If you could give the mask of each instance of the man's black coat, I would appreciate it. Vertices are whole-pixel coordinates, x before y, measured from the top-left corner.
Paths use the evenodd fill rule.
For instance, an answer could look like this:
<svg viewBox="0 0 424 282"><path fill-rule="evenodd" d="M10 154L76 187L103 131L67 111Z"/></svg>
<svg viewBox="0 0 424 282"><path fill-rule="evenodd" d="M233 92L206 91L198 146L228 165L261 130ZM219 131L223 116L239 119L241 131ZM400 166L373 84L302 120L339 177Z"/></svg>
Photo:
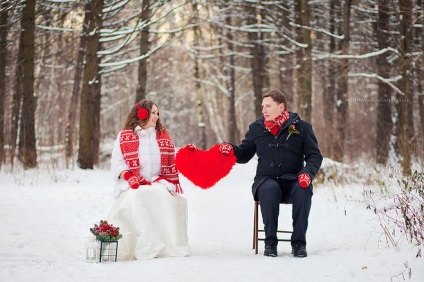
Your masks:
<svg viewBox="0 0 424 282"><path fill-rule="evenodd" d="M255 196L257 188L268 178L287 180L296 180L298 175L302 173L307 173L313 179L317 173L322 163L322 156L318 147L318 142L312 129L312 127L308 122L301 120L297 113L290 113L290 117L280 130L277 136L272 135L265 126L263 116L258 119L250 125L243 141L239 146L232 144L237 161L237 163L247 163L256 153L258 157L258 162L255 179L252 188L253 195ZM294 133L289 136L289 127L293 125L299 134Z"/></svg>

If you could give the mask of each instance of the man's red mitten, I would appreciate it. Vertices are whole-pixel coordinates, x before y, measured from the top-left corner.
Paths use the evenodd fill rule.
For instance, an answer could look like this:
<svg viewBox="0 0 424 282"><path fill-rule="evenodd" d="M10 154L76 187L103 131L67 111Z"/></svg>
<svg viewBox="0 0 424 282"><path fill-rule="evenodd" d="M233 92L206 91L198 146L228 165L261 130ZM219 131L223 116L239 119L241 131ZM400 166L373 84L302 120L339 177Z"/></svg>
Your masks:
<svg viewBox="0 0 424 282"><path fill-rule="evenodd" d="M199 150L200 149L196 146L192 144L187 144L185 147L189 149L190 151L195 152Z"/></svg>
<svg viewBox="0 0 424 282"><path fill-rule="evenodd" d="M139 186L139 181L137 177L133 175L130 171L126 171L123 176L124 179L128 182L129 186L133 189L137 189Z"/></svg>
<svg viewBox="0 0 424 282"><path fill-rule="evenodd" d="M222 143L221 145L220 143L219 150L224 156L228 156L233 149L232 145L227 143Z"/></svg>
<svg viewBox="0 0 424 282"><path fill-rule="evenodd" d="M311 183L311 179L309 175L305 173L303 173L299 175L298 178L299 185L303 188L307 188L310 184Z"/></svg>

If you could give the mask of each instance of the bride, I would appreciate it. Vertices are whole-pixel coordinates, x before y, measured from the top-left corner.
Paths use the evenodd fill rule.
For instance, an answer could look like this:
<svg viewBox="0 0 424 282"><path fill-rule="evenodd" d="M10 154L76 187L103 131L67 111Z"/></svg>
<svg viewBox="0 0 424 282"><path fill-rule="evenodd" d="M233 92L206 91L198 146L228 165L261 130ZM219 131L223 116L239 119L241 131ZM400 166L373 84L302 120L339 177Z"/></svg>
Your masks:
<svg viewBox="0 0 424 282"><path fill-rule="evenodd" d="M119 133L112 152L111 169L115 182L113 195L116 199L108 216L108 221L119 228L123 237L119 240L118 259L123 260L176 256L190 256L190 249L188 245L187 224L187 199L183 197L174 160L175 156L175 150L174 145L165 128L160 122L158 106L150 100L143 100L135 105L129 113L123 130Z"/></svg>

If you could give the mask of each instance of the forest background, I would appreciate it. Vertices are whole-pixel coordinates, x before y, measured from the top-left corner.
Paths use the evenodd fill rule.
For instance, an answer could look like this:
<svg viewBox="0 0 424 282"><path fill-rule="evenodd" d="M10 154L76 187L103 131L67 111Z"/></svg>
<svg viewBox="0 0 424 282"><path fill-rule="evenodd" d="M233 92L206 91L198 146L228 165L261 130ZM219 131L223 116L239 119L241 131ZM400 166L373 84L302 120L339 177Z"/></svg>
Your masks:
<svg viewBox="0 0 424 282"><path fill-rule="evenodd" d="M240 142L250 123L261 115L261 95L271 89L281 89L289 98L288 108L312 124L324 156L340 162L349 162L363 157L375 164L399 164L405 176L411 174L414 164L422 164L424 156L424 32L423 1L402 0L362 1L353 0L321 1L296 0L278 1L194 0L190 1L116 0L18 0L1 0L0 21L0 168L18 162L26 169L39 166L49 160L49 165L87 169L108 164L111 142L122 128L128 112L137 101L147 98L159 104L161 119L170 131L177 148L191 142L205 149L222 141Z"/></svg>

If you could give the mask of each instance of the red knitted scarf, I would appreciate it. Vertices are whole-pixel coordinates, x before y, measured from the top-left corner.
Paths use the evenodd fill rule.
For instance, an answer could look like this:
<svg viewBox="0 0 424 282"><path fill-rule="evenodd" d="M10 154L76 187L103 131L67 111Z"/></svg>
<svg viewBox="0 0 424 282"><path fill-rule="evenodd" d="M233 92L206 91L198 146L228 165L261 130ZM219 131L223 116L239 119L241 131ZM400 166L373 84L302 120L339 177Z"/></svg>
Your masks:
<svg viewBox="0 0 424 282"><path fill-rule="evenodd" d="M156 138L159 146L161 158L161 172L158 178L152 181L154 182L163 179L175 185L176 185L176 192L182 194L183 192L179 182L178 171L175 165L175 147L169 135L165 131L156 132ZM125 161L133 174L141 179L140 172L140 164L138 155L139 145L139 136L132 130L123 130L120 135L120 146Z"/></svg>
<svg viewBox="0 0 424 282"><path fill-rule="evenodd" d="M284 124L289 118L289 114L288 110L286 110L274 119L269 121L264 121L266 128L275 136L277 135L281 128Z"/></svg>

